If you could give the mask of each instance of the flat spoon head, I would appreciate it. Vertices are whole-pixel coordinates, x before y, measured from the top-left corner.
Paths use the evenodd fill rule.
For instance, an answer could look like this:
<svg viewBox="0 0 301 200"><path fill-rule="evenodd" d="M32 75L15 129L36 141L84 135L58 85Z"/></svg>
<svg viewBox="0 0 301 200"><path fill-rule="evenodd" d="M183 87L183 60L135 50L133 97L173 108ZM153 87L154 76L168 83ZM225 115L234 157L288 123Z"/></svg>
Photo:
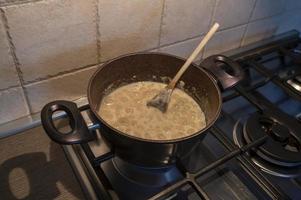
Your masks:
<svg viewBox="0 0 301 200"><path fill-rule="evenodd" d="M147 102L147 106L150 107L154 107L158 109L163 113L165 113L167 110L170 99L172 93L172 89L166 87L166 88L162 90L155 96L149 101Z"/></svg>

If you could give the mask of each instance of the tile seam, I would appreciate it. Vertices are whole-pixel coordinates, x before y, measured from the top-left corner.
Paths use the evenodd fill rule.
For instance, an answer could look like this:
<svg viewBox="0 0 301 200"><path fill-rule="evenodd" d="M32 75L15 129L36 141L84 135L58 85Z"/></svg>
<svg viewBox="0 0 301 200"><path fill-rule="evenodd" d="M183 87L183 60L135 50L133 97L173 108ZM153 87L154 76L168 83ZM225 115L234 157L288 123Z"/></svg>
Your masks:
<svg viewBox="0 0 301 200"><path fill-rule="evenodd" d="M80 72L86 70L88 70L94 67L98 67L96 66L103 64L101 63L96 63L98 64L93 64L85 66L80 68L74 69L68 71L64 71L59 73L55 75L50 75L46 77L40 78L30 81L26 81L24 84L25 88L26 87L33 84L49 80L51 80L65 76L72 75L74 73Z"/></svg>
<svg viewBox="0 0 301 200"><path fill-rule="evenodd" d="M99 8L100 0L95 0L96 12L96 35L97 39L96 37L97 53L97 58L98 62L101 62L101 40L100 23L100 19L101 21L100 17Z"/></svg>
<svg viewBox="0 0 301 200"><path fill-rule="evenodd" d="M255 3L254 4L248 20L247 25L248 26L246 26L241 39L239 47L242 47L243 44L245 39L248 28L250 23L252 23L251 20L252 17L257 3L258 1L259 0L255 0Z"/></svg>
<svg viewBox="0 0 301 200"><path fill-rule="evenodd" d="M167 0L163 0L163 2L160 20L159 31L158 42L157 46L158 48L161 44L162 29L163 27L163 21L165 10L165 6L167 6L166 1Z"/></svg>
<svg viewBox="0 0 301 200"><path fill-rule="evenodd" d="M9 30L10 28L8 22L8 20L3 9L4 8L0 8L1 19L3 22L6 34L6 37L8 41L9 45L9 51L13 59L14 65L19 79L20 85L22 89L22 93L25 103L27 111L29 114L32 111L30 106L28 96L24 86L24 83L23 74L20 68L20 63L16 55L16 51L15 53L16 48L13 42L12 37L10 34Z"/></svg>

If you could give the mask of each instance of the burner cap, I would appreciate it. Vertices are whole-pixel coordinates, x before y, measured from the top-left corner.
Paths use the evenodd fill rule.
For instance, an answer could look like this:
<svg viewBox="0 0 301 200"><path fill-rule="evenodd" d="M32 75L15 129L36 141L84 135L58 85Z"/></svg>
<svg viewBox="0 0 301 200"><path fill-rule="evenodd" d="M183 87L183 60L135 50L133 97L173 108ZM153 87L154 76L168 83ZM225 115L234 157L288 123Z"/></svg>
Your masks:
<svg viewBox="0 0 301 200"><path fill-rule="evenodd" d="M267 160L275 164L289 167L292 166L297 166L301 165L300 144L300 138L296 138L297 133L294 128L287 127L285 122L285 124L278 121L269 116L259 113L255 113L249 117L245 124L244 131L244 135L245 139L248 143L259 139L267 134L271 137L262 145L254 151L263 159Z"/></svg>
<svg viewBox="0 0 301 200"><path fill-rule="evenodd" d="M277 141L281 142L285 142L289 139L290 133L288 128L283 125L280 124L276 122L274 124L273 122L270 132L272 137Z"/></svg>
<svg viewBox="0 0 301 200"><path fill-rule="evenodd" d="M277 164L275 164L272 162L268 161L268 159L263 159L263 157L267 157L258 150L253 150L246 153L250 158L250 160L254 162L261 170L272 175L281 177L290 178L299 177L301 173L301 165L299 166L291 166L289 167ZM235 124L233 131L233 137L235 144L239 146L241 148L246 145L247 145L247 142L244 135L245 133L245 126L241 125L240 120Z"/></svg>

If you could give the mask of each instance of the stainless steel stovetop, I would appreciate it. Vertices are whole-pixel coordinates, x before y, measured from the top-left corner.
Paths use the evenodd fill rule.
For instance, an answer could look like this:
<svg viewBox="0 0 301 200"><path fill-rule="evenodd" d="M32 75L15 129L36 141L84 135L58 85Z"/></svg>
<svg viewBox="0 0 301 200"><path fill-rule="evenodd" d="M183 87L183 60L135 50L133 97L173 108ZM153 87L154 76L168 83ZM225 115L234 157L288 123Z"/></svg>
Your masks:
<svg viewBox="0 0 301 200"><path fill-rule="evenodd" d="M245 80L233 89L223 93L223 106L222 113L218 121L211 129L203 141L185 158L170 169L154 169L150 171L134 166L136 175L132 177L132 172L126 171L133 167L114 156L114 149L101 139L101 134L98 130L99 126L91 116L88 105L81 107L91 131L98 136L100 140L81 145L63 146L69 160L85 193L89 199L185 199L191 200L200 199L301 199L301 52L300 39L297 32L293 31L268 40L226 54L239 62L246 72Z"/></svg>

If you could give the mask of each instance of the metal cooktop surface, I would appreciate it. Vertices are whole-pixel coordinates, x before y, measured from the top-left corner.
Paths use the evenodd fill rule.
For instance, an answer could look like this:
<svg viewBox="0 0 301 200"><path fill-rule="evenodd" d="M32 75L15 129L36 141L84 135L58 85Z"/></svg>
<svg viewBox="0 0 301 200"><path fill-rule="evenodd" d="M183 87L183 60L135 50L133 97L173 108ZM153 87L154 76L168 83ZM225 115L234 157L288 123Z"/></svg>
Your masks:
<svg viewBox="0 0 301 200"><path fill-rule="evenodd" d="M92 134L97 134L99 139L88 144L64 146L66 154L86 194L89 199L162 199L170 200L181 199L193 200L202 199L301 199L301 77L301 44L298 32L293 31L268 40L252 45L229 55L241 65L245 72L245 79L231 90L223 92L223 106L221 115L216 123L209 131L205 138L192 151L188 156L169 168L147 169L127 163L114 156L114 149L101 138L97 123L93 118L88 105L80 108L88 123Z"/></svg>

